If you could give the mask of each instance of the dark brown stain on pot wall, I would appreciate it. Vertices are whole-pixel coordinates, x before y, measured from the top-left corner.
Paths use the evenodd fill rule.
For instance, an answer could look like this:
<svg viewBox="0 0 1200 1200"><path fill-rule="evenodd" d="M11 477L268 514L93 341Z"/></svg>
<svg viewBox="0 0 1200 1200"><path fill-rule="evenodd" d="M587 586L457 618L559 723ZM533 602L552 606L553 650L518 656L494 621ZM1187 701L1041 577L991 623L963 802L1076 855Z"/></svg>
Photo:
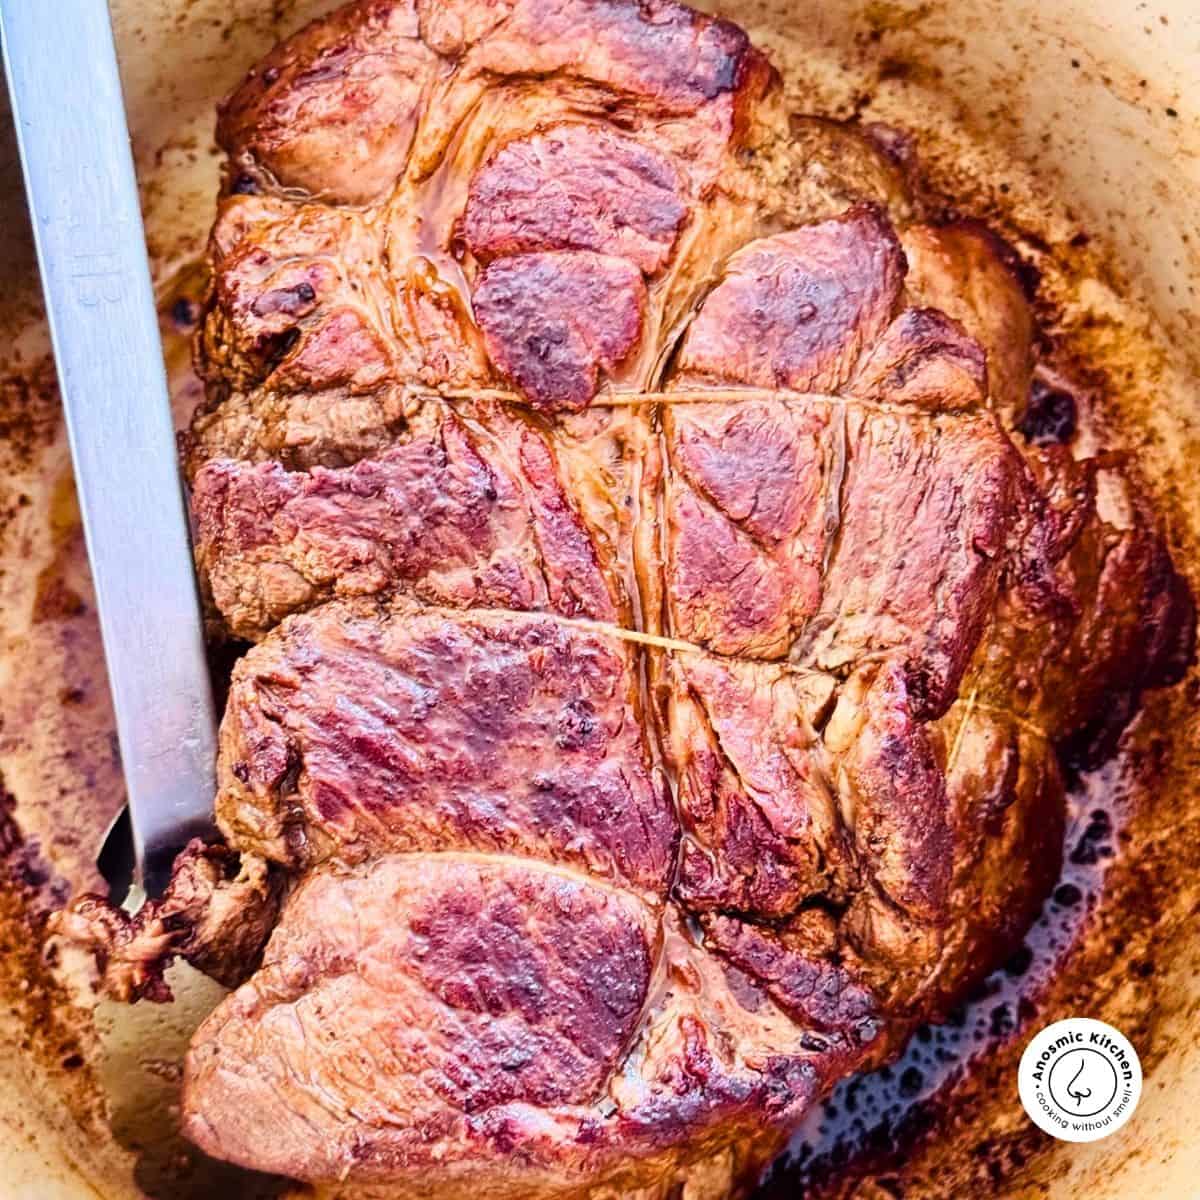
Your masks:
<svg viewBox="0 0 1200 1200"><path fill-rule="evenodd" d="M16 800L0 779L0 992L25 1033L16 1049L49 1067L62 1080L61 1099L77 1122L100 1137L104 1128L104 1103L92 1067L96 1046L84 1013L74 1007L43 953L45 919L70 896L71 889L43 856L39 844L23 837L15 819Z"/></svg>

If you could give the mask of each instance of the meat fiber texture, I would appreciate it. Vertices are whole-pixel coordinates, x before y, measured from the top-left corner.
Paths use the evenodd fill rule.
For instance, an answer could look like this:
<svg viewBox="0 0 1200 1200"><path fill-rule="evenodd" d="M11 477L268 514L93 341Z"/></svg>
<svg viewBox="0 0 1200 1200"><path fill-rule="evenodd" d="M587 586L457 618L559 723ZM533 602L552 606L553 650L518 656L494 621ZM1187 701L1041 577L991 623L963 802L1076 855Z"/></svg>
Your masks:
<svg viewBox="0 0 1200 1200"><path fill-rule="evenodd" d="M926 221L906 140L895 132L786 116L770 65L737 27L664 0L359 0L293 36L253 71L220 111L219 137L230 158L211 247L212 289L196 355L209 394L186 445L201 577L216 626L253 646L235 668L221 734L216 819L243 864L212 889L240 888L247 923L222 962L226 920L203 924L186 889L187 936L149 909L135 929L87 907L72 914L77 938L108 944L116 990L162 999L153 953L183 953L224 979L248 977L194 1035L182 1094L185 1131L208 1154L312 1183L328 1196L455 1197L728 1197L748 1185L804 1114L838 1079L892 1057L918 1022L936 1018L1019 941L1058 871L1064 809L1062 754L1086 764L1108 752L1145 689L1175 680L1192 652L1191 600L1114 456L1083 460L1030 410L1034 322L1007 248L981 225Z"/></svg>

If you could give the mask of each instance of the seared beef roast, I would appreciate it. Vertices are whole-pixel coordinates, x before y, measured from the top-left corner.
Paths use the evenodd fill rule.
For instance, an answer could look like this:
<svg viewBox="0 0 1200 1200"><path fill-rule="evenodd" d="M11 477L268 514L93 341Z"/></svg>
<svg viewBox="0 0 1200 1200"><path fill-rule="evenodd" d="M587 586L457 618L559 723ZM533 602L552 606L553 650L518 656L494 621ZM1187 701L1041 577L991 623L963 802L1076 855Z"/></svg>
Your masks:
<svg viewBox="0 0 1200 1200"><path fill-rule="evenodd" d="M1058 871L1064 809L1062 762L1084 767L1110 752L1144 690L1176 679L1192 650L1192 603L1117 457L1042 431L1029 407L1035 323L1007 247L980 225L932 222L902 134L784 114L772 70L739 29L666 0L358 0L279 47L223 106L218 133L230 159L211 249L213 288L196 355L209 395L186 444L201 573L216 628L255 643L235 669L222 731L216 816L230 850L189 852L175 892L130 922L87 900L61 926L104 952L112 989L162 999L161 959L179 953L228 981L249 977L197 1031L183 1084L186 1132L211 1155L318 1184L326 1195L727 1197L745 1187L808 1108L842 1076L893 1056L916 1024L938 1016L1019 940ZM249 906L241 928L222 918L233 895Z"/></svg>

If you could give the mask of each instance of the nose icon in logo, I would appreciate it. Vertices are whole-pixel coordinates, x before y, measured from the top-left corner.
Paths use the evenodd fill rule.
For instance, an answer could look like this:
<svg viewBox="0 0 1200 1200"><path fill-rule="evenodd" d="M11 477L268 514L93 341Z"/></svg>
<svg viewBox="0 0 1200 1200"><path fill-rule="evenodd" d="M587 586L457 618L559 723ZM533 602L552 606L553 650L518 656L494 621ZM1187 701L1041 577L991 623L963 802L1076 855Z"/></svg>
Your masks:
<svg viewBox="0 0 1200 1200"><path fill-rule="evenodd" d="M1115 1098L1118 1091L1118 1076L1114 1065L1103 1053L1088 1047L1079 1047L1061 1055L1052 1065L1048 1074L1049 1091L1054 1101L1063 1112L1081 1118L1090 1117L1102 1112Z"/></svg>
<svg viewBox="0 0 1200 1200"><path fill-rule="evenodd" d="M1082 1108L1084 1102L1092 1096L1092 1088L1084 1088L1080 1086L1080 1080L1085 1074L1085 1064L1081 1061L1075 1075L1067 1086L1068 1095Z"/></svg>

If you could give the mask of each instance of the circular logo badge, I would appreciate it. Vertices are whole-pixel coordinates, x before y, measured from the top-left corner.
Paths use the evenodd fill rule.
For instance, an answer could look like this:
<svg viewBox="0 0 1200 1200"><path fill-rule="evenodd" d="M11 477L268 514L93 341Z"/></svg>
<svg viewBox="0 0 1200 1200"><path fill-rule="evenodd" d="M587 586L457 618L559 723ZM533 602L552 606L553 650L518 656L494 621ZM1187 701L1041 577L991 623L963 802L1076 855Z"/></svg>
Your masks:
<svg viewBox="0 0 1200 1200"><path fill-rule="evenodd" d="M1070 1018L1050 1025L1035 1035L1024 1051L1019 1068L1019 1096L1028 1116L1043 1130L1059 1139L1074 1142L1091 1142L1108 1136L1122 1127L1133 1114L1141 1094L1142 1080L1140 1061L1131 1043L1115 1028L1103 1022L1085 1018Z"/></svg>

